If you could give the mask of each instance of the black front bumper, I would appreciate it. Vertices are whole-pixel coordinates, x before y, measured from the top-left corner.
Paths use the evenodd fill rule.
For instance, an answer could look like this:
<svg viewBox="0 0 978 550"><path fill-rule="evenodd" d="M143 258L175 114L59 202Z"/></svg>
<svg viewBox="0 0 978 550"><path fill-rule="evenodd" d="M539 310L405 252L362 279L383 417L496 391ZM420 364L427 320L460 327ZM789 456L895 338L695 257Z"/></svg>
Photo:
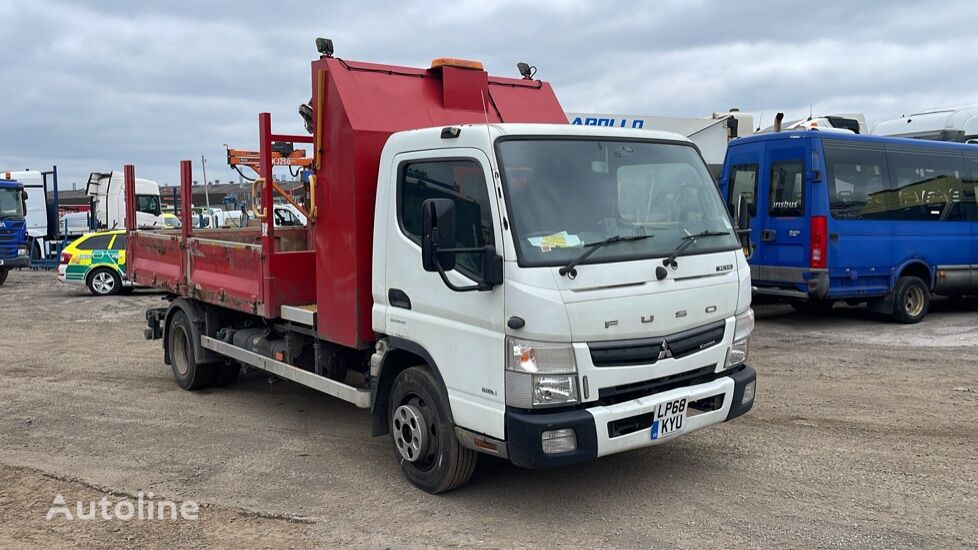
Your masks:
<svg viewBox="0 0 978 550"><path fill-rule="evenodd" d="M563 410L558 412L549 412L545 410L529 411L507 407L506 416L506 435L509 458L514 465L529 468L548 468L591 461L597 457L598 447L595 419L586 409ZM753 407L754 399L746 403L742 403L746 385L756 380L756 371L747 364L738 370L720 375L733 379L735 386L726 422L748 412ZM541 437L544 431L571 428L576 431L577 450L558 454L547 454L543 452Z"/></svg>
<svg viewBox="0 0 978 550"><path fill-rule="evenodd" d="M0 259L0 269L12 269L16 268L29 267L30 263L30 257L25 255L23 256L19 256L9 259Z"/></svg>

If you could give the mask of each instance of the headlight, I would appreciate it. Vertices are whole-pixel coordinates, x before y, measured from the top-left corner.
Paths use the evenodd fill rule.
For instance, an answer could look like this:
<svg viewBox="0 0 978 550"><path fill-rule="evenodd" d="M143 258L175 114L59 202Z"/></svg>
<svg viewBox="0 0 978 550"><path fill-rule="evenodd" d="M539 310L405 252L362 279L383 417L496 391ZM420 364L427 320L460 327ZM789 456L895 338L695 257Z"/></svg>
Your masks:
<svg viewBox="0 0 978 550"><path fill-rule="evenodd" d="M561 344L527 341L507 337L506 392L506 403L514 407L528 408L578 403L577 370L574 349L570 344Z"/></svg>
<svg viewBox="0 0 978 550"><path fill-rule="evenodd" d="M18 247L17 252L18 255L21 256L27 255L27 248L25 247Z"/></svg>
<svg viewBox="0 0 978 550"><path fill-rule="evenodd" d="M734 339L726 359L725 369L737 366L745 362L748 356L749 340L754 327L754 313L752 309L748 309L747 311L737 316L735 326Z"/></svg>

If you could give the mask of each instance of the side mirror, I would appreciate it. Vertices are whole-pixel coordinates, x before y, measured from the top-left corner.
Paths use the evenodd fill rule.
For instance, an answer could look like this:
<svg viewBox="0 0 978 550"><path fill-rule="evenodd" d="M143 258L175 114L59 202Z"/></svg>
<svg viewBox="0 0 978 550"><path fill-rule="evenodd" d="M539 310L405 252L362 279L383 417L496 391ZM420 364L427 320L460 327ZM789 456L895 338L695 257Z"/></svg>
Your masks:
<svg viewBox="0 0 978 550"><path fill-rule="evenodd" d="M456 257L454 253L439 253L441 251L454 249L456 240L455 232L456 228L455 205L451 199L426 199L422 204L422 262L424 271L433 272L441 270L448 271L455 268Z"/></svg>
<svg viewBox="0 0 978 550"><path fill-rule="evenodd" d="M750 231L750 206L746 195L739 195L735 213L735 217L738 230L746 231Z"/></svg>
<svg viewBox="0 0 978 550"><path fill-rule="evenodd" d="M482 286L487 289L503 284L503 261L501 256L496 253L495 247L491 245L487 245L482 256Z"/></svg>
<svg viewBox="0 0 978 550"><path fill-rule="evenodd" d="M746 195L740 195L735 210L735 219L737 226L737 232L740 242L745 254L749 258L752 254L751 248L750 211L750 206Z"/></svg>

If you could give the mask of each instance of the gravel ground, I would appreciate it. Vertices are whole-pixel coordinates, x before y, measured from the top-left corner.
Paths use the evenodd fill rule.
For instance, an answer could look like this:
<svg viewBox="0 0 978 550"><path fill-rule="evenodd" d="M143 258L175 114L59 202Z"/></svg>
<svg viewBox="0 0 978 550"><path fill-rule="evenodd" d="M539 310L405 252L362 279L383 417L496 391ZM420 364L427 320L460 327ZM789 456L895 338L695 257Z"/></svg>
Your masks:
<svg viewBox="0 0 978 550"><path fill-rule="evenodd" d="M441 497L420 493L401 478L386 438L370 438L368 413L302 387L253 375L228 388L191 393L178 389L162 359L160 343L142 340L143 310L160 303L160 295L142 291L127 297L94 298L81 287L59 285L52 273L14 272L0 293L0 547L88 546L289 547L352 545L375 547L477 546L482 547L680 547L975 548L978 540L978 300L934 303L932 314L918 326L883 323L861 308L838 308L831 316L807 317L777 305L760 306L751 359L759 374L757 404L751 413L731 423L694 433L668 444L556 470L529 471L483 457L470 484ZM48 508L59 493L71 507L77 501L134 499L141 490L175 502L194 501L202 506L197 520L46 520Z"/></svg>

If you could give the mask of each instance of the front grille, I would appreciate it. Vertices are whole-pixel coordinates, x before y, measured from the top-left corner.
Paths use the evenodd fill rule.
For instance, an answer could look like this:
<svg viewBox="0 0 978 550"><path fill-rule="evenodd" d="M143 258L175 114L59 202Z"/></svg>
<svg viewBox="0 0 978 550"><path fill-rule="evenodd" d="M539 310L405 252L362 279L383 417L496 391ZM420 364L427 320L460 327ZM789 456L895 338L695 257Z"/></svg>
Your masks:
<svg viewBox="0 0 978 550"><path fill-rule="evenodd" d="M590 343L589 346L592 362L596 367L625 366L656 363L663 351L667 349L667 357L679 358L716 345L722 341L725 328L724 320L666 336L619 341Z"/></svg>
<svg viewBox="0 0 978 550"><path fill-rule="evenodd" d="M638 382L599 389L599 400L605 404L611 404L625 401L677 388L696 384L713 378L717 365L711 364L700 368L675 374Z"/></svg>

